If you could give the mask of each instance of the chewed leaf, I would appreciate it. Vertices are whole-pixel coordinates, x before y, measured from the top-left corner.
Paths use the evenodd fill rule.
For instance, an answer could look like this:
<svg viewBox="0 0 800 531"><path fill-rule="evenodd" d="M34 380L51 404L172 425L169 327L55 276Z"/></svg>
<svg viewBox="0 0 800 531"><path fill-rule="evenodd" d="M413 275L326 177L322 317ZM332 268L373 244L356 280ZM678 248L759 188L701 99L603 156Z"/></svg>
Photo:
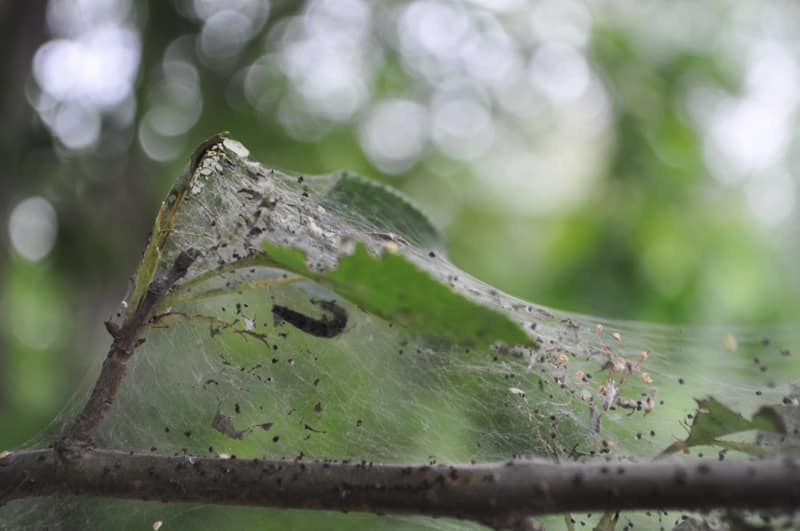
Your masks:
<svg viewBox="0 0 800 531"><path fill-rule="evenodd" d="M510 345L527 344L531 341L520 327L503 314L473 302L454 292L422 270L402 255L388 252L381 257L373 257L363 245L357 245L353 254L340 259L338 267L314 272L305 265L305 257L302 252L264 242L263 247L274 264L327 286L365 311L397 324L455 343L486 347L499 340Z"/></svg>
<svg viewBox="0 0 800 531"><path fill-rule="evenodd" d="M781 416L773 407L765 406L761 407L749 420L712 397L701 400L697 400L698 408L694 416L694 420L688 437L683 441L672 444L661 455L670 454L689 447L704 445L715 445L719 437L751 430L758 430L767 432L786 433L786 426Z"/></svg>

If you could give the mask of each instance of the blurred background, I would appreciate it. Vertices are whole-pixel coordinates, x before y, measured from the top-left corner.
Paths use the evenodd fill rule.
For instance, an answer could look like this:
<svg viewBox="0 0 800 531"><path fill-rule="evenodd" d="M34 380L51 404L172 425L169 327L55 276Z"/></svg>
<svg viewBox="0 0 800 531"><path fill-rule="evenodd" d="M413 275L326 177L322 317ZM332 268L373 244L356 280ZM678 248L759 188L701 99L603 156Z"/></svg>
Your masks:
<svg viewBox="0 0 800 531"><path fill-rule="evenodd" d="M446 235L451 260L466 271L511 294L552 307L616 318L674 323L757 323L790 321L800 317L797 222L800 80L800 6L794 2L509 0L398 0L375 3L364 0L186 0L135 2L128 0L0 1L0 116L0 449L17 446L42 429L104 355L110 341L102 325L124 296L159 204L200 140L226 129L266 165L312 174L347 168L395 186L416 200Z"/></svg>

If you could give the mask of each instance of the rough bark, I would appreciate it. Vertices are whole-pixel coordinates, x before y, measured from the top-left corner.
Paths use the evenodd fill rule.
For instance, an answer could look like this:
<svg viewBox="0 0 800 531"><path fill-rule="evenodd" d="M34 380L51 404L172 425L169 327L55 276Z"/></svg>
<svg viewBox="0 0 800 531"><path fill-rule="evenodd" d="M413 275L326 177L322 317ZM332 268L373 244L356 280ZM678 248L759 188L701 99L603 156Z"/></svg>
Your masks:
<svg viewBox="0 0 800 531"><path fill-rule="evenodd" d="M453 466L413 466L321 461L204 458L191 456L167 456L74 446L67 449L48 449L14 452L0 459L0 503L29 496L84 495L113 498L253 506L424 515L468 519L499 528L529 516L568 512L634 510L707 510L720 507L743 509L796 509L800 503L800 461L794 458L719 462L688 460L641 463L583 464L520 460L492 464Z"/></svg>

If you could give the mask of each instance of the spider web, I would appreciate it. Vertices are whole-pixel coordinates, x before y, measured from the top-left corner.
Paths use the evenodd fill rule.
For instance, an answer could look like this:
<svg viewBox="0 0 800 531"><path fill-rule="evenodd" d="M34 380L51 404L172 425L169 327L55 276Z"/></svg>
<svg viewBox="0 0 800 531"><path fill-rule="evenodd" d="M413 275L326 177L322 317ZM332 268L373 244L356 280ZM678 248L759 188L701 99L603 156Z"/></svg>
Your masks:
<svg viewBox="0 0 800 531"><path fill-rule="evenodd" d="M393 463L452 463L501 461L517 455L586 461L653 458L678 439L685 439L697 409L696 398L711 396L748 418L763 405L776 405L794 429L798 340L794 327L739 328L679 327L607 320L555 311L502 294L450 265L435 230L413 206L392 191L347 175L300 178L269 170L247 160L245 147L228 139L203 159L193 179L183 182L167 201L178 209L156 273L163 275L179 252L193 246L203 253L182 283L165 300L134 356L116 402L92 437L97 446L170 455L350 460ZM368 313L330 289L254 259L263 240L303 250L313 268L331 268L360 241L374 254L397 252L465 297L503 313L524 328L537 347L509 345L482 350L451 343ZM157 521L166 529L478 529L477 525L458 520L185 505L69 497L12 501L0 510L1 529L149 529ZM319 320L326 312L313 301L333 301L348 313L346 328L334 337L317 337L274 318L272 308L278 304ZM616 528L669 529L682 524L682 513L625 513ZM39 447L60 436L86 400L88 384L30 447ZM791 431L788 440L747 432L727 439L764 445L797 444ZM744 456L720 447L697 447L690 453L718 459ZM576 529L594 527L603 515L571 515ZM565 528L564 516L545 518L549 528Z"/></svg>

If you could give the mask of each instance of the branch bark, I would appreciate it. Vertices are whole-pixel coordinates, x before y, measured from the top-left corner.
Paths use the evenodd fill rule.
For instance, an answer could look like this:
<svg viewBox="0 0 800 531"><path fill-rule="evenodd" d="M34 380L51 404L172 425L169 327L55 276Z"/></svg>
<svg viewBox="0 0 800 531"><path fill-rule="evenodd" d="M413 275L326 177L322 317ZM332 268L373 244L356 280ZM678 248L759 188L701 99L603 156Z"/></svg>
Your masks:
<svg viewBox="0 0 800 531"><path fill-rule="evenodd" d="M800 504L800 459L790 458L749 461L675 461L636 463L585 464L519 460L485 465L431 466L381 465L370 463L205 458L190 456L166 456L73 446L70 452L53 449L13 452L0 460L0 504L20 498L59 495L85 495L114 498L252 506L422 515L468 519L494 527L531 516L567 512L633 510L707 510L723 507L746 509L796 509Z"/></svg>
<svg viewBox="0 0 800 531"><path fill-rule="evenodd" d="M171 269L165 277L153 281L149 286L130 323L120 328L110 321L106 323L106 328L114 339L90 398L70 429L67 439L77 441L89 441L93 430L102 420L112 404L127 371L128 362L135 350L143 341L141 337L143 329L152 316L153 310L179 279L186 275L188 269L198 256L198 251L191 248L178 255Z"/></svg>

